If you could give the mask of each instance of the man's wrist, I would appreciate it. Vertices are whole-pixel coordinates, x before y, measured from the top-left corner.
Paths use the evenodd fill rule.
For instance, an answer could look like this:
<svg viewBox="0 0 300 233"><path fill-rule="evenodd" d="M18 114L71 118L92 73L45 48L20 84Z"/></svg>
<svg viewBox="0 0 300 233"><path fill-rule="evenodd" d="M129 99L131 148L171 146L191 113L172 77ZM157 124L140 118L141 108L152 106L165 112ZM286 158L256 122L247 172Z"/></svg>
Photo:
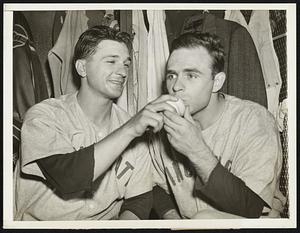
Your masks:
<svg viewBox="0 0 300 233"><path fill-rule="evenodd" d="M203 140L200 140L197 145L193 146L192 145L190 149L191 151L186 156L191 160L198 158L199 158L203 157L203 160L205 156L209 156L211 154L211 150Z"/></svg>
<svg viewBox="0 0 300 233"><path fill-rule="evenodd" d="M138 136L134 133L133 127L132 127L127 123L126 123L120 128L121 134L124 138L125 139L129 139L127 140L131 141Z"/></svg>
<svg viewBox="0 0 300 233"><path fill-rule="evenodd" d="M193 153L188 156L195 169L197 173L201 178L201 180L205 183L207 183L211 173L219 162L217 158L209 148L206 148L202 150L197 152L198 153Z"/></svg>

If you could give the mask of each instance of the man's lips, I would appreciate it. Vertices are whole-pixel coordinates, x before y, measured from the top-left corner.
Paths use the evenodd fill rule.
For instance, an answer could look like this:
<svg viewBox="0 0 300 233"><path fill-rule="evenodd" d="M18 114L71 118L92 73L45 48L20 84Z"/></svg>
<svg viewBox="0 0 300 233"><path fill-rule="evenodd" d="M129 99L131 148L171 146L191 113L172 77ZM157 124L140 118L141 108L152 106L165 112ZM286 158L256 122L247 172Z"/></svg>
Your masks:
<svg viewBox="0 0 300 233"><path fill-rule="evenodd" d="M125 80L109 80L110 82L116 85L123 86L125 82Z"/></svg>
<svg viewBox="0 0 300 233"><path fill-rule="evenodd" d="M180 99L184 102L186 102L186 99L183 97L175 95L175 97L179 98Z"/></svg>

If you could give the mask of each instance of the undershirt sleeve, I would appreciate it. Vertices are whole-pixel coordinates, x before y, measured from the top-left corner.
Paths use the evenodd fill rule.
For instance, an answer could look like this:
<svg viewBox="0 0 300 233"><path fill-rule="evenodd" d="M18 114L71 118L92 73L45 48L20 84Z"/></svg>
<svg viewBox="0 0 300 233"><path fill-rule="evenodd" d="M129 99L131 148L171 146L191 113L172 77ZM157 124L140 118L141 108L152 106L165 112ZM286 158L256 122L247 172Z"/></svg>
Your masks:
<svg viewBox="0 0 300 233"><path fill-rule="evenodd" d="M126 199L125 200L122 205L121 207L120 214L126 210L130 211L131 212L136 215L139 219L146 220L144 219L149 219L150 211L152 206L153 200L152 190L148 192L144 193L137 196Z"/></svg>
<svg viewBox="0 0 300 233"><path fill-rule="evenodd" d="M91 189L93 180L94 172L94 145L92 145L77 151L71 153L63 154L58 154L43 158L36 161L38 165L46 179L46 183L47 182L59 192L62 194L69 194L78 192L82 191L86 191Z"/></svg>
<svg viewBox="0 0 300 233"><path fill-rule="evenodd" d="M172 209L177 209L177 208L171 195L167 194L165 190L157 185L153 188L153 208L160 219L162 219L165 213Z"/></svg>
<svg viewBox="0 0 300 233"><path fill-rule="evenodd" d="M231 173L219 163L218 163L212 172L207 183L204 185L199 177L196 178L195 186L195 190L198 191L208 199L209 204L215 207L221 211L237 215L248 218L257 218L261 216L264 205L265 206L269 207L268 204L249 188L246 185L243 180L242 180Z"/></svg>

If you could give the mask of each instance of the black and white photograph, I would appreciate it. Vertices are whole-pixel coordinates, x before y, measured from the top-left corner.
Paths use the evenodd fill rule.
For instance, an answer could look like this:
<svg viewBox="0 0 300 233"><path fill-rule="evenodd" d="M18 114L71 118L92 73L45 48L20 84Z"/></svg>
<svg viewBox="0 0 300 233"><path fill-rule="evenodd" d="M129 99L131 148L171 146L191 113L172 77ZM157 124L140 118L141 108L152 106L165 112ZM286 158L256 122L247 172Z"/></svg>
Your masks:
<svg viewBox="0 0 300 233"><path fill-rule="evenodd" d="M296 228L296 4L77 4L8 4L3 5L4 57L3 61L4 107L4 158L3 227L7 229L20 228L90 229L117 228L220 229L251 228Z"/></svg>

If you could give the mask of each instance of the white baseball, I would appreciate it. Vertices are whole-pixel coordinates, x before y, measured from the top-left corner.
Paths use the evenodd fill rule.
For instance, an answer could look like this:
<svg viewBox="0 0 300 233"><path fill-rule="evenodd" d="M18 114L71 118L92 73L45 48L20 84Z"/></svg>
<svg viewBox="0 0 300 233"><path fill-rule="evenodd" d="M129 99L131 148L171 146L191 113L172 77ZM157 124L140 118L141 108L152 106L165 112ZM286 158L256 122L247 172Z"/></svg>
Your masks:
<svg viewBox="0 0 300 233"><path fill-rule="evenodd" d="M181 99L177 98L179 99L176 101L167 101L167 103L174 107L179 115L182 116L183 116L185 111L185 107L184 103Z"/></svg>

